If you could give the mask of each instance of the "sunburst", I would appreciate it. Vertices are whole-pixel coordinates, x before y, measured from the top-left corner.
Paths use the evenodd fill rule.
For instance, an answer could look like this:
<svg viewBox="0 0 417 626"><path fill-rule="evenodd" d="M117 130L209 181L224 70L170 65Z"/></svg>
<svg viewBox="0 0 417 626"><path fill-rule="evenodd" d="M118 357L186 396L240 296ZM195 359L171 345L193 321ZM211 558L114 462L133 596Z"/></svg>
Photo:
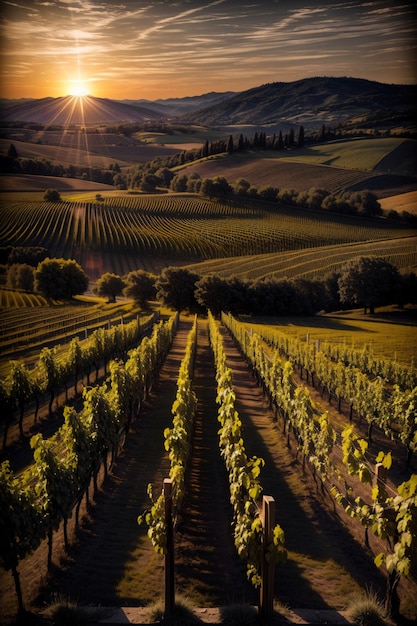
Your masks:
<svg viewBox="0 0 417 626"><path fill-rule="evenodd" d="M89 95L89 91L85 83L81 81L73 81L72 83L71 81L68 91L68 95L76 97L84 97Z"/></svg>

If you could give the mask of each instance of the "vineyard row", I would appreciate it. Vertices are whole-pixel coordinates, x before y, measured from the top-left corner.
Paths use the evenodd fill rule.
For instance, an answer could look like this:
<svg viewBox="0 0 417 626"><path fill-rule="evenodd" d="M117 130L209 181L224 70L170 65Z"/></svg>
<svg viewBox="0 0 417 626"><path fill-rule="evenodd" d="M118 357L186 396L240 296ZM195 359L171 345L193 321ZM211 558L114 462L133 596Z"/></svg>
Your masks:
<svg viewBox="0 0 417 626"><path fill-rule="evenodd" d="M342 398L350 405L350 421L354 410L369 424L369 440L374 425L378 426L392 439L398 438L406 447L408 452L407 467L413 453L417 450L417 392L415 368L373 359L365 353L345 350L337 359L337 352L327 344L315 343L306 343L268 329L259 328L259 335L300 368L301 376L305 370L314 387L316 378L320 380L323 390L327 389L330 397L332 393L338 397L339 409ZM392 381L392 376L397 380L391 389L387 388ZM350 357L354 362L349 362Z"/></svg>
<svg viewBox="0 0 417 626"><path fill-rule="evenodd" d="M275 252L334 244L380 240L410 235L410 229L383 222L332 215L320 215L320 220L311 212L264 206L248 207L213 202L192 196L169 196L161 197L143 196L115 198L111 204L27 202L0 204L3 217L0 233L1 245L43 245L54 256L70 258L77 253L104 249L137 255L155 253L182 257L191 255L200 259Z"/></svg>
<svg viewBox="0 0 417 626"><path fill-rule="evenodd" d="M330 484L329 491L337 503L343 506L347 513L365 527L365 541L369 530L379 539L386 540L386 548L375 557L375 563L378 567L385 563L388 574L387 597L392 598L401 575L407 575L410 571L412 556L416 551L412 528L416 522L417 500L417 475L413 474L390 494L384 478L374 480L365 458L368 444L354 433L352 425L346 427L341 434L342 462L349 475L357 478L361 483L373 485L368 502L356 494L355 490L349 489L334 461L333 451L337 436L329 421L327 413L317 416L308 390L303 386L295 386L292 381L293 368L289 361L283 363L277 349L274 353L272 360L266 355L260 337L255 334L249 335L243 325L230 316L223 316L223 320L251 365L269 398L270 402L281 416L287 433L292 430L303 457L303 465L306 460L312 465L314 479L318 475L323 489ZM389 470L392 461L391 455L380 452L376 459L378 469Z"/></svg>
<svg viewBox="0 0 417 626"><path fill-rule="evenodd" d="M77 382L80 375L87 375L87 385L90 379L91 368L95 367L97 380L100 364L104 362L105 373L108 360L124 354L129 346L135 345L141 336L148 331L158 318L156 313L141 322L138 318L126 324L119 324L107 330L100 328L94 331L87 342L82 346L77 336L71 340L66 351L58 359L56 355L58 345L51 349L47 347L41 349L36 367L29 371L22 362L12 360L10 374L0 384L0 395L1 417L4 423L3 450L6 446L8 429L17 409L19 410L19 426L21 438L23 435L23 420L25 409L30 402L34 401L36 405L34 418L36 422L40 398L46 393L50 394L49 411L51 415L53 402L57 389L65 384L66 396L68 391L68 381L73 377L75 393L77 388Z"/></svg>
<svg viewBox="0 0 417 626"><path fill-rule="evenodd" d="M1 559L4 568L12 571L20 609L24 609L17 566L20 561L38 547L43 539L48 538L48 568L51 564L53 533L63 521L65 545L67 549L67 523L76 505L76 521L78 525L78 509L85 494L88 499L88 491L92 479L97 490L97 477L102 463L107 472L109 454L112 462L124 440L132 419L139 412L171 345L178 321L178 314L155 326L151 338L145 337L137 348L131 350L125 364L113 360L110 365L110 374L102 385L85 389L83 393L83 408L77 412L74 407L66 406L64 410L64 424L50 439L44 440L41 434L35 435L30 442L34 452L34 463L18 477L14 475L7 460L0 467L0 526L2 530Z"/></svg>

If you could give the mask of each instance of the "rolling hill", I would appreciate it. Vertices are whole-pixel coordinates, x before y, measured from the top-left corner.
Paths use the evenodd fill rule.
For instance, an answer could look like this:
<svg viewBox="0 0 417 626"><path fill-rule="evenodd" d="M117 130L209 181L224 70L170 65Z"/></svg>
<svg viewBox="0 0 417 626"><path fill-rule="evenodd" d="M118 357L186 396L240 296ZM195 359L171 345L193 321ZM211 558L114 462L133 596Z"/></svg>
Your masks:
<svg viewBox="0 0 417 626"><path fill-rule="evenodd" d="M323 124L332 125L342 123L349 119L379 111L396 113L401 111L414 110L417 99L417 85L391 85L353 78L331 78L324 77L305 79L288 83L277 82L263 85L240 93L227 100L197 112L182 117L183 122L208 126L220 126L250 124L275 124L279 123L302 124L307 128L317 128Z"/></svg>
<svg viewBox="0 0 417 626"><path fill-rule="evenodd" d="M180 98L159 99L154 101L144 100L124 100L121 101L134 106L142 106L149 107L161 114L162 117L172 118L197 111L219 103L238 94L230 91L228 92L212 92L197 96L191 96Z"/></svg>
<svg viewBox="0 0 417 626"><path fill-rule="evenodd" d="M284 189L307 190L313 187L321 187L333 193L344 191L372 190L379 198L417 189L416 140L392 138L364 138L360 140L342 141L310 146L292 151L246 151L241 153L223 154L182 167L180 171L188 176L196 173L202 178L212 178L223 175L231 184L239 178L243 178L258 188L269 185Z"/></svg>

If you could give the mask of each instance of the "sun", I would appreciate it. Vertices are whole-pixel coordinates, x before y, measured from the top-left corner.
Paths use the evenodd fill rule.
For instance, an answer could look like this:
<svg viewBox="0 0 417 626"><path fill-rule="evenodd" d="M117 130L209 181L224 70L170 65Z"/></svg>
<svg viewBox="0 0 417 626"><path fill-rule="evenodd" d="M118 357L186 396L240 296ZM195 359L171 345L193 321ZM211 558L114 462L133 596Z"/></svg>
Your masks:
<svg viewBox="0 0 417 626"><path fill-rule="evenodd" d="M76 97L84 97L89 95L89 91L85 83L81 81L72 81L69 86L68 95Z"/></svg>

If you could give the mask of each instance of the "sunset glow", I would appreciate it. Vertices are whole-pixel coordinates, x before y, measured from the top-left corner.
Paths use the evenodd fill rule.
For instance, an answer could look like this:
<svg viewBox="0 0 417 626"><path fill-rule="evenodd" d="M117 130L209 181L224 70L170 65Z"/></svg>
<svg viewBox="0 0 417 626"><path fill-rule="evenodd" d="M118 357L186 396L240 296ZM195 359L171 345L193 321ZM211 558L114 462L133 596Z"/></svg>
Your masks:
<svg viewBox="0 0 417 626"><path fill-rule="evenodd" d="M67 95L79 97L84 97L90 95L89 89L87 87L84 82L76 81L78 82L71 83L68 89L67 94Z"/></svg>
<svg viewBox="0 0 417 626"><path fill-rule="evenodd" d="M1 97L18 98L93 94L97 97L120 99L149 99L182 97L216 91L240 91L271 82L289 82L315 76L348 76L388 83L417 83L415 16L413 3L402 0L338 0L333 2L298 0L189 0L145 1L129 0L119 3L114 0L37 2L0 0L3 45L0 52L1 70ZM73 77L89 77L79 82Z"/></svg>

